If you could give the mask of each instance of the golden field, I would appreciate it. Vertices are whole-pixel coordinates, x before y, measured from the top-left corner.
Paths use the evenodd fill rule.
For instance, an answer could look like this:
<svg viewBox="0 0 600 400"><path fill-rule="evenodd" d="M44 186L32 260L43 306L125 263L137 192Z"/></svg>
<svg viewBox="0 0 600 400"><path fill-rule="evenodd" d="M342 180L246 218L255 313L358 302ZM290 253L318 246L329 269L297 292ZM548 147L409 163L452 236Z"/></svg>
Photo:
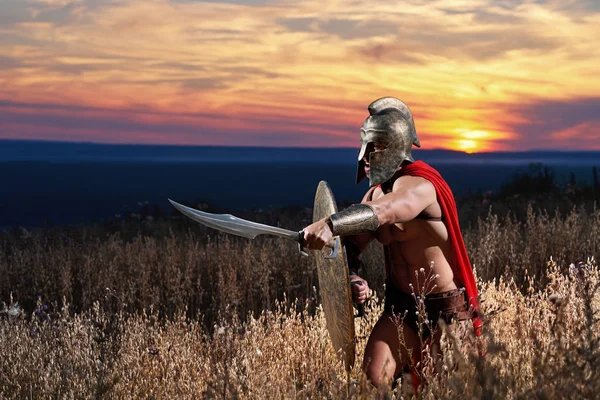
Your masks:
<svg viewBox="0 0 600 400"><path fill-rule="evenodd" d="M101 226L33 232L22 229L3 234L0 243L0 336L0 398L372 398L378 393L364 380L359 368L366 339L382 308L383 274L381 250L375 244L363 256L365 276L375 292L364 318L355 320L357 332L357 362L349 378L330 345L320 304L313 258L300 258L294 244L266 237L251 241L206 233L205 229L176 218L160 219L138 216L129 221L114 221ZM469 330L465 327L442 336L443 359L426 358L420 398L596 398L600 390L600 275L596 260L600 247L600 210L575 209L565 214L550 214L527 209L524 218L498 216L492 213L463 226L465 240L477 277L486 316L483 343L487 350L485 357L477 357ZM402 379L384 395L393 398L410 398L413 394L409 381ZM281 226L301 225L310 215L309 210L298 210L291 221L280 215Z"/></svg>

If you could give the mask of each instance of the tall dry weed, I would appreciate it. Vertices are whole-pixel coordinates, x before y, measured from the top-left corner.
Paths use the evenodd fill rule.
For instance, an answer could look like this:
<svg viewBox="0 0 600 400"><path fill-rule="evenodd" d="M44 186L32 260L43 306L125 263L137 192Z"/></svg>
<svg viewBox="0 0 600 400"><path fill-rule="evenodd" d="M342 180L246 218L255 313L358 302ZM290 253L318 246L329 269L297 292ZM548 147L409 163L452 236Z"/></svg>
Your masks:
<svg viewBox="0 0 600 400"><path fill-rule="evenodd" d="M41 302L39 311L26 317L14 312L16 305L5 305L0 322L0 395L4 398L106 397L115 398L314 398L371 398L377 393L365 380L357 367L363 354L366 337L382 310L381 300L375 299L369 303L366 319L356 319L358 361L349 378L330 345L322 310L318 306L312 312L310 301L303 304L282 302L272 311L266 311L242 321L233 313L224 312L218 318L212 333L205 331L200 320L188 319L183 312L170 319L161 318L155 310L149 310L136 315L106 312L98 302L86 312L74 315L66 304L59 312L45 314ZM431 360L434 366L424 377L428 384L420 389L420 398L594 398L600 389L599 369L600 357L599 313L600 309L599 270L593 259L564 272L552 260L548 266L548 284L544 289L515 290L515 281L480 282L484 312L492 316L486 320L484 338L487 354L482 358L477 357L468 328L444 332L441 343L443 357ZM394 398L410 398L413 393L408 380L401 378L396 389L387 393Z"/></svg>
<svg viewBox="0 0 600 400"><path fill-rule="evenodd" d="M256 315L265 310L272 310L277 300L281 301L285 292L289 299L307 299L313 296L313 286L318 286L314 262L309 258L300 257L293 243L271 238L259 238L253 241L221 235L206 235L206 229L196 226L180 231L166 229L163 221L127 237L124 233L104 233L85 228L67 234L58 232L3 234L0 239L0 299L7 300L11 293L28 311L32 311L39 296L48 304L60 303L64 297L75 312L87 310L109 289L125 303L124 311L132 313L152 306L163 316L172 317L185 308L189 318L202 314L209 328L218 314L226 308L236 309L241 319L250 313ZM509 216L503 219L491 213L470 228L464 229L465 240L471 261L479 276L486 281L502 276L506 279L514 279L518 287L522 286L532 275L539 288L546 283L546 261L551 257L561 266L578 262L589 256L597 256L600 249L600 210L594 209L591 213L573 209L568 215L536 213L529 207L526 220L519 221ZM375 290L381 292L385 281L381 248L374 242L362 257L365 267L361 272ZM154 232L169 232L155 236Z"/></svg>
<svg viewBox="0 0 600 400"><path fill-rule="evenodd" d="M123 398L262 398L269 397L370 398L376 394L356 366L349 378L328 342L313 259L299 257L295 244L267 238L250 241L219 235L206 235L204 228L170 230L171 221L127 228L117 234L85 227L71 232L31 232L22 230L0 236L0 299L6 303L0 311L0 398L100 397ZM429 358L420 395L425 398L592 398L600 392L598 372L600 356L598 330L600 301L597 259L600 246L600 210L574 209L566 215L535 212L531 207L525 220L489 214L472 227L464 229L465 239L477 276L486 316L485 333L486 358L475 357L474 342L466 327L442 334L443 359ZM357 366L362 357L367 338L381 311L384 278L381 249L373 244L363 256L364 275L376 293L365 318L356 320L357 344ZM407 399L413 394L409 381L403 376L390 396Z"/></svg>

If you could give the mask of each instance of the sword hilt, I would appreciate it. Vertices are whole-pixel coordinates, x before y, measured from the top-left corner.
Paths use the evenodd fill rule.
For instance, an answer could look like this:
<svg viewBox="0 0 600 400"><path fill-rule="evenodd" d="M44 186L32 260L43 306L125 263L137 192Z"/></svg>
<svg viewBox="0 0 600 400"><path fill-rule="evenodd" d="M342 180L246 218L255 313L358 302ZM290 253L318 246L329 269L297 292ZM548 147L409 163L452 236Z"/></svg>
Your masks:
<svg viewBox="0 0 600 400"><path fill-rule="evenodd" d="M308 256L309 254L305 251L304 250L304 232L302 229L298 234L298 245L299 251L302 256Z"/></svg>
<svg viewBox="0 0 600 400"><path fill-rule="evenodd" d="M332 249L331 253L323 258L330 259L334 259L338 256L341 245L341 241L338 236L325 246ZM305 238L304 237L304 232L302 229L298 234L298 242L299 250L302 256L308 256L308 254L305 250L304 243Z"/></svg>

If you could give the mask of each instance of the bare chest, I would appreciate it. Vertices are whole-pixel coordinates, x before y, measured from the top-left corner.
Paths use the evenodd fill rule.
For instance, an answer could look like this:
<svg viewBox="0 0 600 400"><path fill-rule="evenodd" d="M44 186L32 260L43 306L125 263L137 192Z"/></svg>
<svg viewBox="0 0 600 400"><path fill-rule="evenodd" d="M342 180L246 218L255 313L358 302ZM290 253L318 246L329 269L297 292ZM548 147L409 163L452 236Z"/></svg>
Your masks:
<svg viewBox="0 0 600 400"><path fill-rule="evenodd" d="M375 239L383 245L389 245L395 242L404 242L419 237L419 231L424 227L420 227L419 221L414 220L404 223L399 223L390 225L380 226L374 234Z"/></svg>

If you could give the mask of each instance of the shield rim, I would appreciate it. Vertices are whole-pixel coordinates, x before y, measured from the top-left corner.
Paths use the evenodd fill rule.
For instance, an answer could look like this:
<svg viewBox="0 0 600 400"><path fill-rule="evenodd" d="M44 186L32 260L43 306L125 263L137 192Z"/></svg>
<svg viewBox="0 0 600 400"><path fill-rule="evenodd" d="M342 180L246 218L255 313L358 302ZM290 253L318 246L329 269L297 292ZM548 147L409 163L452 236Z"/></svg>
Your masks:
<svg viewBox="0 0 600 400"><path fill-rule="evenodd" d="M355 362L355 349L356 341L355 337L354 310L352 304L352 297L349 279L348 261L345 246L342 245L337 258L330 260L324 258L329 250L325 249L315 254L317 258L317 268L321 298L321 301L332 346L336 352L342 351L342 356L347 372L351 370ZM346 306L346 315L349 317L345 324L348 328L346 334L338 338L333 327L339 323L340 316L335 309L328 309L330 303L322 297L330 292L330 287L326 291L323 286L325 273L324 269L327 263L336 263L342 267L335 271L342 274L342 280L336 282L344 282L344 290L338 287L340 296L346 297L342 301ZM337 205L335 198L331 189L326 181L320 181L315 194L315 202L313 210L313 222L337 212ZM330 203L331 214L325 215L316 215L317 211L317 202L324 197L323 195L327 196Z"/></svg>

